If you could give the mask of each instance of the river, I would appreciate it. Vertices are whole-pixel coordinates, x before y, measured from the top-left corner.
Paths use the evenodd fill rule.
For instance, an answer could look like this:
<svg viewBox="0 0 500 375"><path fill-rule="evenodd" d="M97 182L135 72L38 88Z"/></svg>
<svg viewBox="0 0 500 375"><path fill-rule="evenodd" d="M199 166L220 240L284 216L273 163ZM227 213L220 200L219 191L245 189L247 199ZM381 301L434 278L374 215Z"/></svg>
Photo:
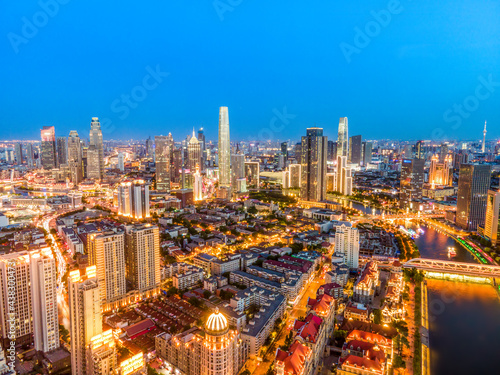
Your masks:
<svg viewBox="0 0 500 375"><path fill-rule="evenodd" d="M451 375L500 374L500 299L493 286L428 279L428 302L430 331L431 369L431 375ZM455 247L456 255L452 260L466 262L477 262L473 256L453 239L433 227L423 226L424 233L419 236L415 241L423 258L448 259L448 247ZM349 202L349 206L370 214L371 208L355 202ZM415 229L415 224L408 224ZM377 210L376 215L381 211Z"/></svg>

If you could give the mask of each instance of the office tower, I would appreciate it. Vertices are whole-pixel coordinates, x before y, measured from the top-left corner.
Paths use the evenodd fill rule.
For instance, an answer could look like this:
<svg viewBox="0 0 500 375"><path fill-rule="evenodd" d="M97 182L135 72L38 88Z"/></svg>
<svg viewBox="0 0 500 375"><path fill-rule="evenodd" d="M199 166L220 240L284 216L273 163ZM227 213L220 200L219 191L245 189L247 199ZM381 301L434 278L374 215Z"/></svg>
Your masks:
<svg viewBox="0 0 500 375"><path fill-rule="evenodd" d="M243 351L244 345L240 344L240 336L238 332L230 329L229 324L226 317L216 308L215 312L208 317L203 332L199 329L195 328L175 336L168 333L164 333L156 337L156 354L177 368L183 373L188 374L213 375L236 375L241 367L245 358Z"/></svg>
<svg viewBox="0 0 500 375"><path fill-rule="evenodd" d="M362 160L362 139L361 135L356 135L358 136L353 136L349 138L349 147L348 145L349 153L349 162L353 164L360 164Z"/></svg>
<svg viewBox="0 0 500 375"><path fill-rule="evenodd" d="M402 162L400 182L400 208L414 211L419 209L419 202L422 198L422 189L424 181L424 170L425 160L416 158L417 159L403 159Z"/></svg>
<svg viewBox="0 0 500 375"><path fill-rule="evenodd" d="M352 170L347 164L347 157L339 155L337 157L337 167L336 176L334 180L335 191L339 193L347 196L352 195L353 181L352 174Z"/></svg>
<svg viewBox="0 0 500 375"><path fill-rule="evenodd" d="M247 187L250 188L259 188L260 184L260 166L259 162L245 162L245 177L247 181Z"/></svg>
<svg viewBox="0 0 500 375"><path fill-rule="evenodd" d="M188 168L190 173L194 173L198 166L201 170L201 147L200 143L196 137L193 129L193 133L191 139L190 139L187 147L188 151Z"/></svg>
<svg viewBox="0 0 500 375"><path fill-rule="evenodd" d="M372 162L372 153L373 143L371 142L363 142L362 145L362 155L361 159L362 159L363 166L366 166ZM411 151L411 145L409 148L410 148Z"/></svg>
<svg viewBox="0 0 500 375"><path fill-rule="evenodd" d="M327 173L326 177L327 179L327 192L335 191L336 187L336 183L337 173Z"/></svg>
<svg viewBox="0 0 500 375"><path fill-rule="evenodd" d="M485 140L487 132L486 126L487 128L487 123L485 120L485 123L483 133L482 149L482 153L485 153Z"/></svg>
<svg viewBox="0 0 500 375"><path fill-rule="evenodd" d="M87 176L89 179L102 180L104 177L104 157L103 140L102 133L99 121L97 117L93 117L91 121L91 127L89 137L89 147L87 153Z"/></svg>
<svg viewBox="0 0 500 375"><path fill-rule="evenodd" d="M200 144L201 152L201 162L200 171L204 171L205 169L206 164L207 160L206 143L204 132L204 128L200 128L198 131L197 137Z"/></svg>
<svg viewBox="0 0 500 375"><path fill-rule="evenodd" d="M452 186L453 182L453 178L452 155L447 153L443 162L439 162L439 157L435 154L431 159L431 163L429 171L429 182L432 186L433 189L435 185L445 185Z"/></svg>
<svg viewBox="0 0 500 375"><path fill-rule="evenodd" d="M288 143L286 142L282 142L280 146L281 148L281 155L283 155L284 161L285 165L288 159Z"/></svg>
<svg viewBox="0 0 500 375"><path fill-rule="evenodd" d="M326 136L323 136L323 128L307 128L307 135L302 137L301 174L302 172L301 183L301 199L307 201L321 201L325 199L326 195L326 167L327 147L328 141Z"/></svg>
<svg viewBox="0 0 500 375"><path fill-rule="evenodd" d="M295 144L293 150L294 148L294 156L297 161L300 162L301 155L302 151L301 146L302 148L302 144L303 143L299 142Z"/></svg>
<svg viewBox="0 0 500 375"><path fill-rule="evenodd" d="M404 149L403 154L404 158L411 159L413 158L413 146L409 144L408 144L404 146Z"/></svg>
<svg viewBox="0 0 500 375"><path fill-rule="evenodd" d="M231 183L231 174L230 157L231 153L230 140L230 134L228 112L228 107L220 107L219 118L219 127L218 150L219 182L219 186L224 187L230 187Z"/></svg>
<svg viewBox="0 0 500 375"><path fill-rule="evenodd" d="M156 175L156 190L170 192L171 164L171 154L172 150L170 149L171 145L168 136L155 136L155 153Z"/></svg>
<svg viewBox="0 0 500 375"><path fill-rule="evenodd" d="M71 271L68 278L68 285L70 320L71 354L71 361L72 375L85 375L89 374L87 367L87 350L92 338L102 333L101 295L96 272L96 266L91 266L86 268L86 275L80 277L80 270Z"/></svg>
<svg viewBox="0 0 500 375"><path fill-rule="evenodd" d="M87 175L88 169L88 147L83 147L84 143L82 142L81 141L82 149L82 167L83 177L86 178L88 177L88 173Z"/></svg>
<svg viewBox="0 0 500 375"><path fill-rule="evenodd" d="M337 142L332 141L328 141L328 147L327 160L331 162L335 162L337 157Z"/></svg>
<svg viewBox="0 0 500 375"><path fill-rule="evenodd" d="M125 233L109 232L95 232L88 235L88 243L89 265L96 265L96 272L99 285L101 301L107 306L102 310L108 310L108 306L120 307L116 303L126 295L126 286L125 247Z"/></svg>
<svg viewBox="0 0 500 375"><path fill-rule="evenodd" d="M456 220L456 224L465 230L476 231L478 226L484 226L488 191L490 187L491 173L491 166L484 164L462 164L460 168L458 186Z"/></svg>
<svg viewBox="0 0 500 375"><path fill-rule="evenodd" d="M359 232L357 228L353 228L349 222L348 224L343 224L339 226L336 226L335 241L335 254L342 254L345 263L349 268L354 269L358 269L359 255Z"/></svg>
<svg viewBox="0 0 500 375"><path fill-rule="evenodd" d="M440 147L439 161L440 163L444 163L446 158L447 158L449 150L448 145L447 145L443 143Z"/></svg>
<svg viewBox="0 0 500 375"><path fill-rule="evenodd" d="M1 330L1 334L3 343L8 343L8 338L13 329L16 337L16 346L28 344L32 342L33 327L31 285L30 274L30 259L28 251L22 251L0 255L0 270L1 296L0 300ZM12 287L14 288L15 301L14 305L9 303L8 292ZM9 278L15 277L15 285L9 284ZM12 316L15 316L15 322L12 321Z"/></svg>
<svg viewBox="0 0 500 375"><path fill-rule="evenodd" d="M198 167L193 175L193 200L195 201L199 201L203 200L203 180L199 170L199 168Z"/></svg>
<svg viewBox="0 0 500 375"><path fill-rule="evenodd" d="M181 182L181 171L183 168L183 150L178 148L175 148L171 154L173 159L172 161L172 165L171 174L172 182L177 184Z"/></svg>
<svg viewBox="0 0 500 375"><path fill-rule="evenodd" d="M46 352L57 349L60 345L58 316L56 264L51 251L48 247L45 251L31 253L30 260L30 271L33 317L34 343L35 350Z"/></svg>
<svg viewBox="0 0 500 375"><path fill-rule="evenodd" d="M149 194L149 185L142 180L137 180L133 182L124 182L119 185L117 190L118 200L118 214L131 217L135 219L144 219L150 217Z"/></svg>
<svg viewBox="0 0 500 375"><path fill-rule="evenodd" d="M15 154L16 164L19 165L23 164L24 160L23 159L22 144L20 143L16 143L15 146L14 151L15 149Z"/></svg>
<svg viewBox="0 0 500 375"><path fill-rule="evenodd" d="M349 154L348 149L348 118L346 117L341 117L339 121L338 133L337 150L337 155L344 156L348 157Z"/></svg>
<svg viewBox="0 0 500 375"><path fill-rule="evenodd" d="M301 177L302 179L301 170L301 164L290 164L288 167L288 187L291 188L301 188Z"/></svg>
<svg viewBox="0 0 500 375"><path fill-rule="evenodd" d="M57 137L56 142L57 159L57 163L58 167L67 164L68 160L67 141L66 137Z"/></svg>
<svg viewBox="0 0 500 375"><path fill-rule="evenodd" d="M44 126L41 131L41 164L44 169L52 169L57 167L57 160L55 132L55 128L52 126Z"/></svg>
<svg viewBox="0 0 500 375"><path fill-rule="evenodd" d="M32 144L30 143L28 143L26 147L26 158L28 165L29 168L34 168L36 164L35 157L34 149Z"/></svg>
<svg viewBox="0 0 500 375"><path fill-rule="evenodd" d="M424 141L418 141L415 146L415 158L418 159L425 159L425 152L424 145Z"/></svg>
<svg viewBox="0 0 500 375"><path fill-rule="evenodd" d="M453 154L453 168L455 172L458 172L460 168L461 164L465 164L469 163L469 154L467 150L459 150L458 152Z"/></svg>
<svg viewBox="0 0 500 375"><path fill-rule="evenodd" d="M152 139L150 138L152 137L148 137L148 140L147 138L145 143L146 151L146 157L151 158L154 156L154 144Z"/></svg>
<svg viewBox="0 0 500 375"><path fill-rule="evenodd" d="M124 172L124 154L121 152L120 152L117 157L117 165L118 169L122 172Z"/></svg>
<svg viewBox="0 0 500 375"><path fill-rule="evenodd" d="M148 224L140 225L126 226L126 271L127 279L131 286L146 297L152 296L157 294L160 283L160 264L161 260L160 253L160 246L159 227Z"/></svg>
<svg viewBox="0 0 500 375"><path fill-rule="evenodd" d="M91 338L87 351L87 374L98 375L110 375L116 373L117 365L117 350L115 340L113 334L113 330L110 329Z"/></svg>
<svg viewBox="0 0 500 375"><path fill-rule="evenodd" d="M500 243L500 191L496 190L488 190L487 203L485 218L485 223L483 233L486 238L491 241L492 245L495 246Z"/></svg>
<svg viewBox="0 0 500 375"><path fill-rule="evenodd" d="M233 190L238 192L237 188L237 180L246 178L245 177L245 156L242 154L235 154L231 155L231 178L232 176L231 185L233 186Z"/></svg>
<svg viewBox="0 0 500 375"><path fill-rule="evenodd" d="M77 186L83 179L83 167L82 158L81 141L77 132L78 131L70 131L68 139L68 164L70 171L71 181Z"/></svg>

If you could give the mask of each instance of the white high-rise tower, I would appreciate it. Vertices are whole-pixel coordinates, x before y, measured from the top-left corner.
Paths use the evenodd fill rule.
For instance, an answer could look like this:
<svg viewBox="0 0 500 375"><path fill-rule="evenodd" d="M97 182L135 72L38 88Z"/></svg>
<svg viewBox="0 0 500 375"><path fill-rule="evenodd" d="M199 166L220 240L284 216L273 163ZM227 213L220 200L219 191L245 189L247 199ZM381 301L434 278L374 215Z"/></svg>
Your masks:
<svg viewBox="0 0 500 375"><path fill-rule="evenodd" d="M219 136L218 140L219 174L219 185L222 187L231 187L230 159L231 152L230 149L230 134L228 112L228 107L220 107L219 116Z"/></svg>
<svg viewBox="0 0 500 375"><path fill-rule="evenodd" d="M485 140L487 132L486 126L487 128L487 123L485 120L485 123L483 133L482 151L482 153L485 153Z"/></svg>
<svg viewBox="0 0 500 375"><path fill-rule="evenodd" d="M348 118L346 117L341 117L339 121L338 134L337 151L337 155L340 156L348 156Z"/></svg>

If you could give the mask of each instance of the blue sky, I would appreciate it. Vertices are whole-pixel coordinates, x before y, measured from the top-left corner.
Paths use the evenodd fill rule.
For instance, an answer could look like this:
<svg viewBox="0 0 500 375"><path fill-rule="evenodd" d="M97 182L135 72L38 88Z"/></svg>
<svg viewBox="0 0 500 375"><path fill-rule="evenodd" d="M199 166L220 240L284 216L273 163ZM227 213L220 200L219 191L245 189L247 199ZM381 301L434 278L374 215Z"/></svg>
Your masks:
<svg viewBox="0 0 500 375"><path fill-rule="evenodd" d="M353 1L238 0L126 1L119 2L54 0L24 2L8 0L0 3L0 139L37 139L42 125L55 125L57 136L66 136L73 128L87 138L91 117L106 119L104 139L142 138L171 132L177 140L183 138L195 128L204 126L208 138L217 139L218 106L228 105L232 140L298 139L308 126L323 126L328 137L335 138L339 116L349 116L350 135L362 134L364 138L437 139L446 138L469 139L480 138L485 119L489 124L488 138L500 137L500 1L485 0Z"/></svg>

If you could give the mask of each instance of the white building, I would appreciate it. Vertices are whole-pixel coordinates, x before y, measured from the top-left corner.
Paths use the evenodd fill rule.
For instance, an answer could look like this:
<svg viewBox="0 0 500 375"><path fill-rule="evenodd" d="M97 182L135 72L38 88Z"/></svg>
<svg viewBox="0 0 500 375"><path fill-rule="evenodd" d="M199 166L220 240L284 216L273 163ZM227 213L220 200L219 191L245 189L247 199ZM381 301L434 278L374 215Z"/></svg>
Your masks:
<svg viewBox="0 0 500 375"><path fill-rule="evenodd" d="M121 183L117 190L118 196L118 211L119 215L128 216L137 219L150 218L149 193L149 185L142 180L136 180L138 181Z"/></svg>
<svg viewBox="0 0 500 375"><path fill-rule="evenodd" d="M357 228L353 228L351 223L347 224L343 223L342 225L336 227L335 244L335 254L342 254L345 263L349 268L354 269L358 269L359 255L359 232Z"/></svg>
<svg viewBox="0 0 500 375"><path fill-rule="evenodd" d="M337 160L337 171L336 176L334 180L335 187L335 191L336 191L344 195L352 195L352 169L347 166L347 157L338 155Z"/></svg>
<svg viewBox="0 0 500 375"><path fill-rule="evenodd" d="M122 172L124 172L124 156L122 152L120 152L117 157L117 165L118 169Z"/></svg>

